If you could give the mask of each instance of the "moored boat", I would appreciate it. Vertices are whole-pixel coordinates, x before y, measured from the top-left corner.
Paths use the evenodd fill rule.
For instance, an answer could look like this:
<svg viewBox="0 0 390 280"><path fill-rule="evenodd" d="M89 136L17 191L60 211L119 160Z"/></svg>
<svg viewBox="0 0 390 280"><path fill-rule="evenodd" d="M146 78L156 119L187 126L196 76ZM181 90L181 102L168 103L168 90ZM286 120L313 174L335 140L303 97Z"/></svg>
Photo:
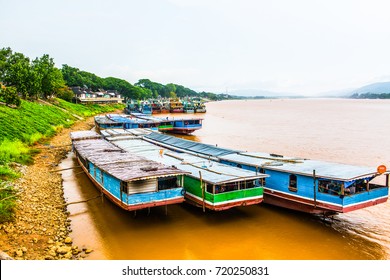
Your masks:
<svg viewBox="0 0 390 280"><path fill-rule="evenodd" d="M170 99L169 105L171 114L172 113L182 113L184 112L183 105L182 101L178 98L172 98L174 99Z"/></svg>
<svg viewBox="0 0 390 280"><path fill-rule="evenodd" d="M216 160L221 163L270 175L265 186L264 203L275 205L299 211L317 214L329 214L344 213L376 205L387 201L389 192L389 171L382 165L378 168L366 167L287 157L273 154L246 152L220 148L209 145L209 148L199 148L199 143L166 135L162 136L157 133L153 133L145 136L145 140L150 141L169 149L198 155ZM380 177L385 180L385 184L378 183Z"/></svg>
<svg viewBox="0 0 390 280"><path fill-rule="evenodd" d="M151 115L152 113L152 107L149 101L144 101L140 102L140 107L139 105L140 110L139 111L143 114L147 115Z"/></svg>
<svg viewBox="0 0 390 280"><path fill-rule="evenodd" d="M185 190L185 196L186 202L209 210L220 211L239 206L246 206L260 203L263 199L263 184L267 175L262 174L222 164L192 155L164 150L159 146L148 142L141 139L132 137L127 139L122 136L127 134L128 132L124 130L106 130L105 135L106 139L122 149L129 152L146 158L155 160L163 164L170 166L175 166L189 173L184 175L182 185Z"/></svg>
<svg viewBox="0 0 390 280"><path fill-rule="evenodd" d="M96 187L114 203L118 206L126 210L130 211L159 206L180 203L184 202L184 188L179 184L183 181L182 176L187 173L174 167L164 165L137 155L126 152L103 139L99 135L95 135L90 131L71 132L72 145L75 155L82 168Z"/></svg>
<svg viewBox="0 0 390 280"><path fill-rule="evenodd" d="M132 116L139 119L146 120L157 123L158 130L162 132L169 132L179 134L190 134L197 130L202 128L202 118L168 118L170 117L162 118L149 116L137 113L132 113Z"/></svg>
<svg viewBox="0 0 390 280"><path fill-rule="evenodd" d="M151 101L150 99L151 109L152 114L157 114L162 113L162 103L158 100L156 99L152 99Z"/></svg>
<svg viewBox="0 0 390 280"><path fill-rule="evenodd" d="M133 100L128 100L126 103L126 107L124 111L125 113L130 114L135 112L139 112L139 104L137 103Z"/></svg>
<svg viewBox="0 0 390 280"><path fill-rule="evenodd" d="M195 108L193 102L190 100L187 100L183 101L183 111L186 113L195 113Z"/></svg>
<svg viewBox="0 0 390 280"><path fill-rule="evenodd" d="M202 98L196 97L195 96L192 100L192 101L194 105L194 109L195 113L205 113L206 111L206 107L204 103L201 99Z"/></svg>

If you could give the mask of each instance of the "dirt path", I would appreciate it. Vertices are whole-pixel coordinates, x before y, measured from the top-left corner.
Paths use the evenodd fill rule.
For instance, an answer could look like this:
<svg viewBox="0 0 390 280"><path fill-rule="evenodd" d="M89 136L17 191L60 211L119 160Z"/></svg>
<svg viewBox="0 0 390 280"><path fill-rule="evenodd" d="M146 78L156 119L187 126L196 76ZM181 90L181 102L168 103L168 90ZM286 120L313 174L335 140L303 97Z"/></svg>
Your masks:
<svg viewBox="0 0 390 280"><path fill-rule="evenodd" d="M69 129L64 129L50 140L50 145L39 145L35 146L42 151L35 158L34 164L29 166L20 166L21 170L24 175L19 179L14 182L15 188L21 193L16 211L15 222L0 224L0 249L14 259L36 260L49 259L74 259L85 258L90 251L88 248L79 248L73 244L71 238L68 237L70 221L66 210L63 191L62 180L60 172L53 172L61 161L71 149L71 141L69 135L71 131L84 130L90 130L93 126L93 118L78 122Z"/></svg>

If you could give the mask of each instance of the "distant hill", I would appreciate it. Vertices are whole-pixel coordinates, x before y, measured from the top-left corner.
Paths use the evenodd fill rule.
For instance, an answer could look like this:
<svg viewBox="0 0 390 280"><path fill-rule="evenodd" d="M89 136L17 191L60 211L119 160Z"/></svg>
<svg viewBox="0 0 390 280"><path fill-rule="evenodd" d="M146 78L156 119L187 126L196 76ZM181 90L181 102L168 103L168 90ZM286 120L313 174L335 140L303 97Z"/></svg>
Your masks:
<svg viewBox="0 0 390 280"><path fill-rule="evenodd" d="M389 99L390 97L390 82L382 82L378 83L375 83L367 85L352 91L350 97L352 98L365 99Z"/></svg>
<svg viewBox="0 0 390 280"><path fill-rule="evenodd" d="M386 93L390 93L390 82L379 82L381 83L376 83L370 84L354 90L350 93L353 94L363 94L368 93L377 94Z"/></svg>
<svg viewBox="0 0 390 280"><path fill-rule="evenodd" d="M257 89L243 89L239 90L233 90L228 92L230 96L231 95L245 97L280 97L291 96L295 96L295 94L289 93L274 92L265 90Z"/></svg>

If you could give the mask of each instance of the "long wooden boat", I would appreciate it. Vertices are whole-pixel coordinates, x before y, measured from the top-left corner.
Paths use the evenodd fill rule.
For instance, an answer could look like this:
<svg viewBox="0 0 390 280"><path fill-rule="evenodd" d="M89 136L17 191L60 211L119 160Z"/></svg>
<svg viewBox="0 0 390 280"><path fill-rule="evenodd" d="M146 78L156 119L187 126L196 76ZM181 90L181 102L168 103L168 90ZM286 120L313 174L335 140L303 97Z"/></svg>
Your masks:
<svg viewBox="0 0 390 280"><path fill-rule="evenodd" d="M183 105L180 99L178 98L172 98L174 99L170 99L170 104L169 102L170 108L170 112L173 113L182 113L184 112Z"/></svg>
<svg viewBox="0 0 390 280"><path fill-rule="evenodd" d="M139 111L143 114L147 115L151 115L152 113L152 107L149 101L142 101L141 103L140 101Z"/></svg>
<svg viewBox="0 0 390 280"><path fill-rule="evenodd" d="M184 202L184 188L180 183L183 181L182 176L187 173L174 167L161 164L134 154L128 153L103 139L98 134L94 135L92 131L71 132L72 143L74 152L82 168L95 186L115 204L124 209L130 211L159 206Z"/></svg>
<svg viewBox="0 0 390 280"><path fill-rule="evenodd" d="M128 100L126 104L126 107L124 111L125 113L130 114L135 112L139 112L139 104L137 103L133 100Z"/></svg>
<svg viewBox="0 0 390 280"><path fill-rule="evenodd" d="M150 100L150 101L152 113L153 114L157 114L162 113L162 104L159 100L155 99L154 99Z"/></svg>
<svg viewBox="0 0 390 280"><path fill-rule="evenodd" d="M265 186L264 201L266 203L300 211L317 214L329 214L344 213L376 205L387 201L389 193L389 177L390 171L383 165L377 168L373 167L365 167L305 159L295 158L263 153L252 153L220 148L170 136L154 133L144 136L146 140L172 150L194 154L215 160L223 164L263 173L270 176ZM385 180L384 184L378 183L380 177Z"/></svg>
<svg viewBox="0 0 390 280"><path fill-rule="evenodd" d="M183 101L183 109L184 113L195 113L195 108L193 102L190 100L187 100Z"/></svg>
<svg viewBox="0 0 390 280"><path fill-rule="evenodd" d="M164 118L149 116L137 113L130 114L136 118L145 120L156 123L159 131L164 132L169 132L179 134L190 134L197 130L202 129L202 124L203 118L184 118L186 117L180 118L172 118L168 117Z"/></svg>
<svg viewBox="0 0 390 280"><path fill-rule="evenodd" d="M185 190L185 198L187 202L206 209L217 211L225 210L234 207L251 205L260 203L263 199L263 186L265 179L268 175L233 167L204 159L196 156L183 153L176 153L172 151L163 150L160 146L152 144L139 138L126 136L130 130L106 130L104 135L106 139L125 151L150 159L152 159L169 166L175 166L189 173L184 175L182 185Z"/></svg>
<svg viewBox="0 0 390 280"><path fill-rule="evenodd" d="M194 105L195 114L196 113L205 113L206 111L206 107L204 103L203 103L201 99L202 98L196 97L192 99L192 101Z"/></svg>

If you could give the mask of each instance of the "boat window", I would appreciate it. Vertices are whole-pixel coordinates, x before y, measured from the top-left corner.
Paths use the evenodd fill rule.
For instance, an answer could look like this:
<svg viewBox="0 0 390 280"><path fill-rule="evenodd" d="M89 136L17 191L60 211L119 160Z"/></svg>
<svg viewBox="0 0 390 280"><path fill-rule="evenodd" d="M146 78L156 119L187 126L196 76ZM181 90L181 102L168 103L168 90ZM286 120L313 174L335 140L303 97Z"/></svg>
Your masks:
<svg viewBox="0 0 390 280"><path fill-rule="evenodd" d="M341 195L341 192L343 188L343 183L339 181L331 180L319 180L318 187L318 191L322 193L324 193L332 195Z"/></svg>
<svg viewBox="0 0 390 280"><path fill-rule="evenodd" d="M289 185L288 189L293 192L297 192L297 176L293 174L292 173L289 177Z"/></svg>
<svg viewBox="0 0 390 280"><path fill-rule="evenodd" d="M121 181L120 185L121 187L121 191L125 193L129 192L128 191L127 184L128 183Z"/></svg>
<svg viewBox="0 0 390 280"><path fill-rule="evenodd" d="M164 190L168 189L177 188L177 182L176 177L167 177L165 178L159 178L158 181L158 190Z"/></svg>
<svg viewBox="0 0 390 280"><path fill-rule="evenodd" d="M209 184L207 184L206 187L206 191L209 193L213 193L213 185Z"/></svg>
<svg viewBox="0 0 390 280"><path fill-rule="evenodd" d="M241 182L240 189L245 189L254 188L255 186L255 180L251 181L249 181Z"/></svg>
<svg viewBox="0 0 390 280"><path fill-rule="evenodd" d="M215 186L215 192L216 194L220 193L233 191L238 190L238 183L236 182L232 183L229 183Z"/></svg>

